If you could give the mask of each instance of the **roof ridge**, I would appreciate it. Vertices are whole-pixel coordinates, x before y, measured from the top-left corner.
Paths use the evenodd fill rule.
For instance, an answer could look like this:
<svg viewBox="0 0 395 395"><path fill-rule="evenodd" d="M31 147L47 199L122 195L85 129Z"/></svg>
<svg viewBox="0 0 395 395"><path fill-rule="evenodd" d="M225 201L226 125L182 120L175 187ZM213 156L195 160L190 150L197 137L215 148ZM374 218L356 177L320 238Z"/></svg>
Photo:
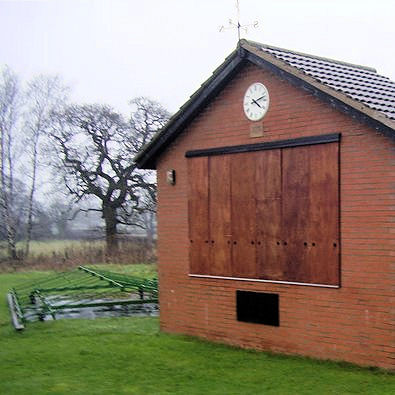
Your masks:
<svg viewBox="0 0 395 395"><path fill-rule="evenodd" d="M388 136L395 138L395 97L394 82L388 79L381 88L375 77L383 77L371 68L295 52L243 39L239 41L237 47L199 88L189 99L170 119L166 126L156 133L153 139L139 151L134 160L139 168L155 169L158 157L199 113L223 88L239 70L250 63L271 72L295 85L322 99L328 104L344 112ZM344 79L336 71L325 74L321 77L316 75L321 70L320 59L328 63L337 64L339 69L343 68ZM311 63L318 63L315 70L313 66L310 71L305 71L298 63L297 57L312 58ZM295 61L289 62L282 59L282 57L292 57L293 53ZM349 68L353 68L355 72L345 73ZM281 55L279 51L286 51L287 56ZM349 78L347 74L354 74L353 79ZM279 53L275 55L276 48ZM392 85L387 87L387 82ZM357 73L360 78L356 79Z"/></svg>
<svg viewBox="0 0 395 395"><path fill-rule="evenodd" d="M261 43L256 41L241 39L240 42L240 46L244 43L249 44L253 46L259 46L262 48L266 48L268 49L282 51L291 54L308 57L328 62L342 65L360 69L372 72L377 73L376 69L372 67L360 65L328 58L291 50L284 48L269 45Z"/></svg>

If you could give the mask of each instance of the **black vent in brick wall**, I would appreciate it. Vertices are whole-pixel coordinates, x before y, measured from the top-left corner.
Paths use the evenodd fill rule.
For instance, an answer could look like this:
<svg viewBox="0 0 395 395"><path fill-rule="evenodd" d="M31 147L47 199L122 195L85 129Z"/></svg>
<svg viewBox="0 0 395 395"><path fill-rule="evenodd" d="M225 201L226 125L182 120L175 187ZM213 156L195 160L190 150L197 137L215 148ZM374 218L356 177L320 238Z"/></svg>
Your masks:
<svg viewBox="0 0 395 395"><path fill-rule="evenodd" d="M246 291L236 290L236 297L237 320L247 322L258 323L266 325L279 326L279 295L277 294Z"/></svg>

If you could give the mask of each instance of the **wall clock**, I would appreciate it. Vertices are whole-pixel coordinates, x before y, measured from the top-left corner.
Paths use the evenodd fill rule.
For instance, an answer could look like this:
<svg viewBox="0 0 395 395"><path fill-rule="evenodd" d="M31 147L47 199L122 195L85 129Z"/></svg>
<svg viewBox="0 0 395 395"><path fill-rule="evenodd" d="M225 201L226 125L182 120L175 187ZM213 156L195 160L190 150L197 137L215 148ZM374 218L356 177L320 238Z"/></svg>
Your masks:
<svg viewBox="0 0 395 395"><path fill-rule="evenodd" d="M244 96L243 106L245 114L248 119L252 121L258 121L262 119L266 113L268 109L269 105L269 94L267 88L262 83L256 82L248 87Z"/></svg>

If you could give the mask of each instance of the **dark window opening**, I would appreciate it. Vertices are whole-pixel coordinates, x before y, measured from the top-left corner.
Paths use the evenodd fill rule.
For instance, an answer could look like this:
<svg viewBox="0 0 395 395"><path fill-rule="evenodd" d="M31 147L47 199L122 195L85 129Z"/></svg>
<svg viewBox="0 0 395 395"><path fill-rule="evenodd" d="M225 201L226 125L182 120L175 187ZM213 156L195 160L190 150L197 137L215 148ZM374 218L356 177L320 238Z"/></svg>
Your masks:
<svg viewBox="0 0 395 395"><path fill-rule="evenodd" d="M236 298L237 320L239 321L255 323L274 326L279 326L279 294L264 293L236 290Z"/></svg>

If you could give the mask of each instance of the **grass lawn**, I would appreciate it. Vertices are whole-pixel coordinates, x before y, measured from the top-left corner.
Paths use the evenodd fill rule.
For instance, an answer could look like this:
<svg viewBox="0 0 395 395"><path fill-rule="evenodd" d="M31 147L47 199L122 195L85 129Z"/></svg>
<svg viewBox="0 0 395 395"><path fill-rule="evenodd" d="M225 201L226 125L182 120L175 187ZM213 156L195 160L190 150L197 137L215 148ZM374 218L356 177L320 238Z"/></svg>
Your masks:
<svg viewBox="0 0 395 395"><path fill-rule="evenodd" d="M4 293L11 287L27 279L41 278L49 273L43 272L0 274L0 394L10 395L19 394L85 394L249 394L395 394L395 375L380 371L364 369L348 365L248 351L202 341L192 338L159 333L158 320L154 318L121 318L89 320L61 320L53 322L28 323L25 332L16 333L11 326ZM129 273L148 275L154 270L148 265L134 265L127 268Z"/></svg>

